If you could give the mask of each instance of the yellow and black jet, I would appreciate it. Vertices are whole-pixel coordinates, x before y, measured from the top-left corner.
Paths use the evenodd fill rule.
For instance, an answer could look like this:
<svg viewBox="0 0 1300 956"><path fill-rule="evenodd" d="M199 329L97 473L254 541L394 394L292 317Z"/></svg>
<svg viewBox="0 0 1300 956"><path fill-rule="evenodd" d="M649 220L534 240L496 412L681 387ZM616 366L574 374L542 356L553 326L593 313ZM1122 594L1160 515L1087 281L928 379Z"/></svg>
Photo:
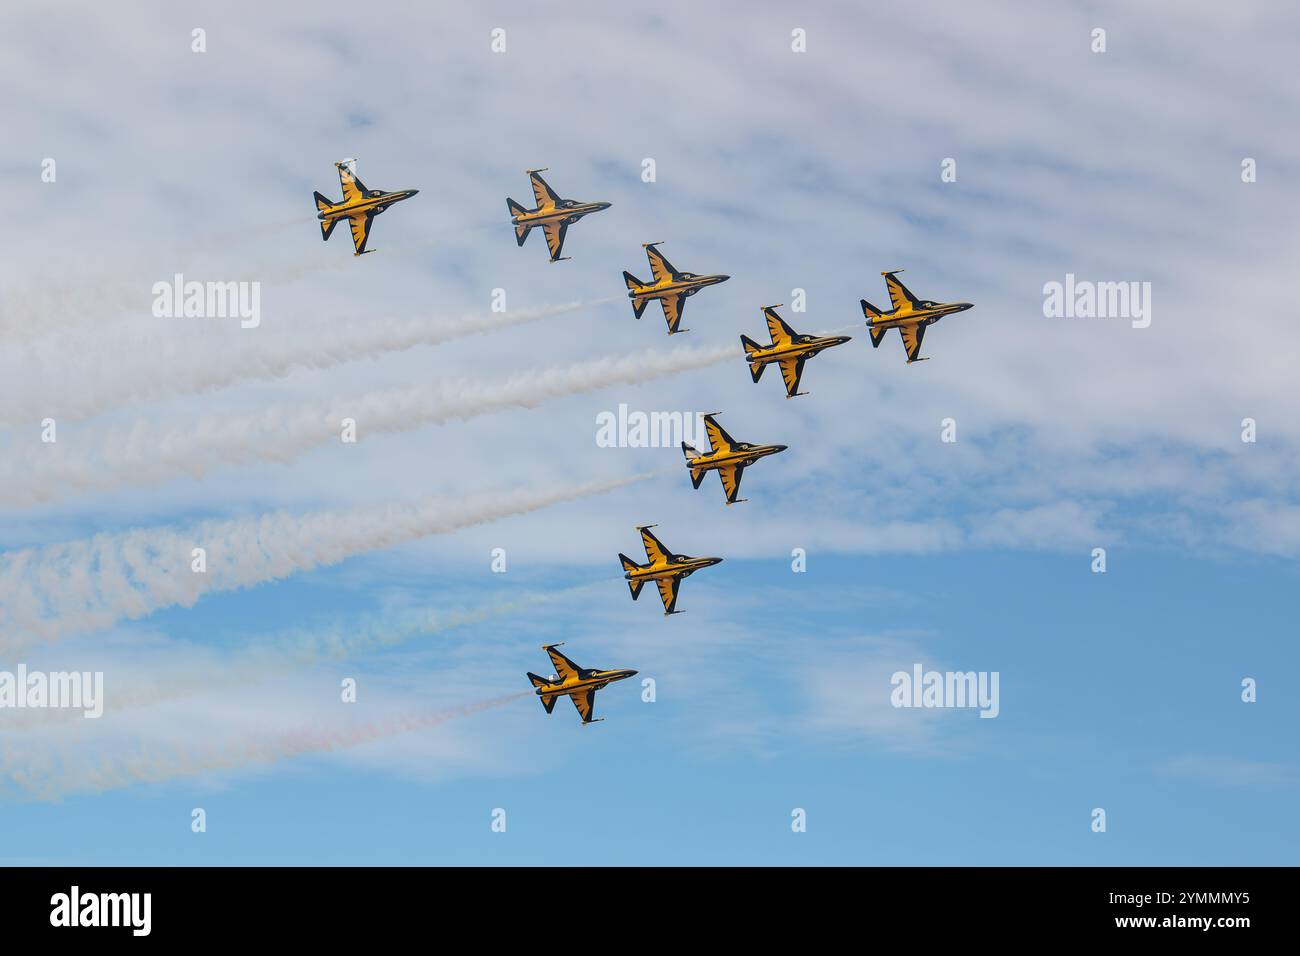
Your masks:
<svg viewBox="0 0 1300 956"><path fill-rule="evenodd" d="M742 334L741 339L754 383L758 382L767 364L778 363L789 399L805 393L798 391L805 361L826 349L850 341L850 336L816 336L795 333L777 313L778 306L767 306L762 309L770 333L771 343L765 347Z"/></svg>
<svg viewBox="0 0 1300 956"><path fill-rule="evenodd" d="M625 572L633 600L638 599L642 587L648 581L654 581L658 588L666 615L677 613L676 604L681 580L700 569L718 564L723 559L715 557L704 557L696 558L669 552L649 529L655 525L637 527L641 535L648 562L643 565L620 553L619 557Z"/></svg>
<svg viewBox="0 0 1300 956"><path fill-rule="evenodd" d="M877 348L889 329L897 328L900 332L907 357L907 364L927 360L919 356L922 341L927 327L947 315L965 311L973 307L972 303L941 303L917 299L896 277L901 270L883 272L893 308L890 312L883 312L863 299L861 304L871 337L873 348Z"/></svg>
<svg viewBox="0 0 1300 956"><path fill-rule="evenodd" d="M685 299L703 288L726 281L731 277L724 275L699 275L677 271L655 247L661 242L643 244L648 257L652 278L649 283L644 283L628 272L623 273L636 318L640 318L649 301L658 299L662 307L670 335L688 330L678 328L684 309Z"/></svg>
<svg viewBox="0 0 1300 956"><path fill-rule="evenodd" d="M568 696L573 702L581 717L583 725L604 719L592 717L596 692L612 682L632 677L638 672L630 669L605 670L580 668L556 649L560 644L542 645L551 660L556 672L549 679L530 672L526 673L547 713L551 713L558 698Z"/></svg>
<svg viewBox="0 0 1300 956"><path fill-rule="evenodd" d="M536 226L543 230L550 253L551 262L561 261L561 254L568 226L589 214L607 209L611 204L607 202L583 202L561 199L539 174L546 169L527 170L537 204L537 209L529 210L507 196L508 206L519 246L523 245L531 229Z"/></svg>
<svg viewBox="0 0 1300 956"><path fill-rule="evenodd" d="M785 445L755 445L744 442L736 442L715 420L716 413L708 413L703 418L712 449L707 453L701 453L683 441L682 446L694 488L698 489L709 471L714 470L718 472L725 493L727 505L746 500L736 498L744 469L761 458L787 450Z"/></svg>
<svg viewBox="0 0 1300 956"><path fill-rule="evenodd" d="M360 181L347 163L335 163L339 175L343 198L340 203L335 203L318 192L314 192L323 240L328 240L335 226L344 218L349 221L355 248L354 255L359 256L367 252L366 247L374 217L396 203L417 195L418 191L413 189L390 192L379 190L370 190Z"/></svg>

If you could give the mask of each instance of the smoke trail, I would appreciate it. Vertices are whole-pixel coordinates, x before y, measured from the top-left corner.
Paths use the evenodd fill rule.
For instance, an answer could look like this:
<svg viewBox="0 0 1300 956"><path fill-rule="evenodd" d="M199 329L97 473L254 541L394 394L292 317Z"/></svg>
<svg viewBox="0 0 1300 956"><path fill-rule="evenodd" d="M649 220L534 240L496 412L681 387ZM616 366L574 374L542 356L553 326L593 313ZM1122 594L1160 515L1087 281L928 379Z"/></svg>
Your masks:
<svg viewBox="0 0 1300 956"><path fill-rule="evenodd" d="M297 224L317 233L315 216L307 212L293 220L252 224L236 232L210 235L167 248L165 269L158 264L161 253L150 254L153 267L140 255L119 253L111 266L98 254L91 262L63 263L59 273L34 279L22 288L6 287L0 300L0 342L25 343L44 335L103 323L129 314L150 315L153 283L159 280L170 280L173 274L198 265L192 257L210 250L227 250L236 239L242 249L256 239L275 234ZM230 266L215 267L204 265L202 271L222 273L205 277L219 279L232 271ZM311 273L305 259L302 265L291 267L290 278ZM313 263L324 268L327 264L317 255ZM233 271L248 272L247 267L232 267ZM121 277L129 274L136 277L131 281Z"/></svg>
<svg viewBox="0 0 1300 956"><path fill-rule="evenodd" d="M0 464L0 501L15 506L51 501L77 491L156 483L182 474L200 478L214 468L258 461L289 461L320 445L337 441L343 418L354 419L361 433L384 433L472 418L510 408L532 408L549 399L570 396L618 384L633 384L733 360L741 352L736 345L686 348L596 359L565 366L536 369L493 381L462 379L374 392L326 406L315 404L273 407L254 414L208 417L180 424L149 428L143 424L106 431L95 450L83 441L52 443L44 456L12 457Z"/></svg>
<svg viewBox="0 0 1300 956"><path fill-rule="evenodd" d="M182 652L187 655L180 668L171 667L165 654L154 653L152 673L142 681L134 672L139 668L132 662L132 684L119 681L120 668L103 668L82 657L77 670L104 670L106 691L103 707L104 716L202 693L249 685L286 673L324 663L351 659L368 652L382 650L545 605L562 602L610 582L604 580L558 590L528 594L506 601L498 601L467 610L413 609L400 613L363 616L328 624L258 635L255 644L222 653L187 644ZM4 709L0 709L0 730L13 731L85 719L81 710L70 708Z"/></svg>
<svg viewBox="0 0 1300 956"><path fill-rule="evenodd" d="M349 557L611 491L650 478L649 473L542 490L485 493L465 498L428 498L348 510L331 510L298 514L275 512L257 518L207 521L185 531L168 528L139 529L0 554L0 650L11 650L38 640L53 640L70 633L91 631L125 619L139 619L167 606L190 607L206 594L239 589L341 562ZM206 549L206 573L191 571L192 549Z"/></svg>
<svg viewBox="0 0 1300 956"><path fill-rule="evenodd" d="M141 315L147 313L151 299L148 285L135 285L120 280L107 278L98 282L92 281L70 285L58 285L56 280L25 290L9 290L0 304L0 342L23 343L52 332L82 326L134 311Z"/></svg>
<svg viewBox="0 0 1300 956"><path fill-rule="evenodd" d="M27 351L0 356L0 422L30 423L49 416L61 421L85 418L127 405L216 390L244 380L281 378L297 370L317 370L422 345L431 345L521 325L616 300L611 297L503 313L464 316L447 320L409 319L367 320L342 327L323 325L283 332L208 332L190 337L167 336L131 341L118 355L106 355L103 350L86 351L82 340L49 339L34 343Z"/></svg>
<svg viewBox="0 0 1300 956"><path fill-rule="evenodd" d="M41 800L56 800L75 793L97 793L141 783L155 783L210 772L234 769L253 764L266 765L309 754L330 752L436 726L502 706L532 695L531 689L448 709L401 715L345 728L323 731L313 727L275 736L261 731L238 738L219 747L177 747L173 753L141 753L118 759L103 756L79 766L62 761L57 766L44 754L34 760L25 755L19 760L8 752L0 753L0 777L12 788L29 797Z"/></svg>

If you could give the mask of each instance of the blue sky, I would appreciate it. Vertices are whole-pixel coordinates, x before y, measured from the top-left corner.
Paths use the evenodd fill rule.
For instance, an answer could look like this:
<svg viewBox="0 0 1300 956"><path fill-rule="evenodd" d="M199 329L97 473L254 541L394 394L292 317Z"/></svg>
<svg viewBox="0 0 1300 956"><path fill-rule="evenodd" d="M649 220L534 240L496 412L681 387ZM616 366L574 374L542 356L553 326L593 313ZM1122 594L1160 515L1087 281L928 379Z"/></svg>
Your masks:
<svg viewBox="0 0 1300 956"><path fill-rule="evenodd" d="M831 5L809 13L758 3L742 19L670 4L659 15L598 6L376 7L400 34L348 31L355 8L326 2L311 22L267 8L198 4L109 12L90 4L3 14L19 48L2 69L17 95L4 169L27 238L0 267L0 666L105 671L105 717L0 711L3 860L57 863L470 863L1295 864L1298 658L1290 631L1300 545L1293 292L1297 212L1293 10L1266 4L1230 16L1210 5L969 8ZM858 299L887 302L880 271L895 268L920 297L977 304L929 330L923 364L907 366L895 335L874 351L864 333L807 365L804 397L787 402L770 373L754 385L738 358L674 374L630 374L588 389L590 369L650 368L676 348L709 349L761 331L760 307L806 293L807 312L785 312L800 332L861 325ZM715 478L693 492L676 449L598 448L595 420L623 403L642 411L716 411L736 438L791 446L745 473L747 503L726 509ZM566 702L549 717L528 696L405 734L376 729L527 690L524 671L548 672L540 644L562 640L578 664L640 671L596 698L604 723L583 728ZM422 190L375 222L371 255L355 260L342 233L321 244L309 194L337 194L332 162L350 156L369 187ZM629 598L614 555L639 549L634 526L652 521L673 550L726 558L684 583L677 617ZM529 197L524 169L542 165L560 195L614 204L569 230L566 263L550 265L536 236L516 249L502 199ZM690 300L684 334L668 341L655 306L634 321L619 272L646 273L641 243L656 240L679 269L734 277ZM914 665L1000 674L1000 716L891 708L889 675ZM263 323L153 318L149 289L173 276L260 282ZM1065 277L1152 283L1153 322L1045 317L1042 286ZM565 306L544 318L434 341L433 329L476 330L500 288L512 313ZM566 392L532 407L510 396L543 371ZM215 557L201 580L188 572L189 547L202 539ZM352 413L362 440L339 443L337 419ZM358 703L339 702L342 679L358 681ZM58 442L39 441L44 417L58 420ZM1089 51L1093 28L1107 29L1107 53ZM1107 549L1106 574L1089 570L1093 548ZM807 810L807 833L791 833L792 809ZM1242 158L1258 162L1258 182L1241 182ZM190 52L193 28L206 29L207 53ZM207 811L207 833L190 832L193 808ZM939 181L944 158L957 159L957 182ZM1258 702L1240 701L1245 677L1258 681Z"/></svg>

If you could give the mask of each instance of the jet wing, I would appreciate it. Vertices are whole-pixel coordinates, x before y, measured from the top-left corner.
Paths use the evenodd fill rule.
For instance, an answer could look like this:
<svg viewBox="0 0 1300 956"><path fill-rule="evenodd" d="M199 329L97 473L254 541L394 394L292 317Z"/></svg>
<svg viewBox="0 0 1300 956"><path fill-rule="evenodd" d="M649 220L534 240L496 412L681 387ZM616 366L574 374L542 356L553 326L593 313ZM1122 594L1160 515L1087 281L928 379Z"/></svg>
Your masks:
<svg viewBox="0 0 1300 956"><path fill-rule="evenodd" d="M681 578L666 579L662 578L656 581L666 614L674 614Z"/></svg>
<svg viewBox="0 0 1300 956"><path fill-rule="evenodd" d="M668 563L667 551L654 534L647 528L641 528L640 531L647 558L652 564Z"/></svg>
<svg viewBox="0 0 1300 956"><path fill-rule="evenodd" d="M917 361L926 326L920 323L913 325L904 325L898 326L909 362Z"/></svg>
<svg viewBox="0 0 1300 956"><path fill-rule="evenodd" d="M373 210L361 214L349 217L349 221L357 255L364 254L370 230L375 214Z"/></svg>
<svg viewBox="0 0 1300 956"><path fill-rule="evenodd" d="M797 358L787 358L779 361L779 365L787 390L787 397L794 397L798 392L799 385L805 362L803 357Z"/></svg>
<svg viewBox="0 0 1300 956"><path fill-rule="evenodd" d="M567 230L567 223L560 221L550 221L544 223L542 227L552 260L559 260Z"/></svg>
<svg viewBox="0 0 1300 956"><path fill-rule="evenodd" d="M530 172L529 176L536 201L539 209L554 207L562 200L537 172Z"/></svg>
<svg viewBox="0 0 1300 956"><path fill-rule="evenodd" d="M719 474L726 496L727 503L735 503L743 471L743 466L726 466L718 469Z"/></svg>
<svg viewBox="0 0 1300 956"><path fill-rule="evenodd" d="M711 450L715 452L728 450L736 443L714 419L712 415L704 415L703 419L707 434L711 443Z"/></svg>
<svg viewBox="0 0 1300 956"><path fill-rule="evenodd" d="M894 310L910 311L918 304L918 300L910 292L896 277L895 273L885 273L885 279Z"/></svg>
<svg viewBox="0 0 1300 956"><path fill-rule="evenodd" d="M766 308L764 312L773 345L788 345L792 343L795 333L776 312L774 308Z"/></svg>
<svg viewBox="0 0 1300 956"><path fill-rule="evenodd" d="M684 312L685 296L680 294L660 298L670 335L678 332L681 319Z"/></svg>
<svg viewBox="0 0 1300 956"><path fill-rule="evenodd" d="M646 250L654 282L659 282L665 279L676 279L679 274L663 255L653 246L647 246Z"/></svg>
<svg viewBox="0 0 1300 956"><path fill-rule="evenodd" d="M562 680L575 679L579 677L578 668L572 661L552 646L548 646L546 649L558 677Z"/></svg>
<svg viewBox="0 0 1300 956"><path fill-rule="evenodd" d="M367 191L366 187L356 176L350 167L344 164L338 164L338 169L344 204L359 201L364 198Z"/></svg>
<svg viewBox="0 0 1300 956"><path fill-rule="evenodd" d="M583 692L571 694L570 697L582 719L583 723L592 722L592 715L594 711L594 698L596 692L594 688Z"/></svg>

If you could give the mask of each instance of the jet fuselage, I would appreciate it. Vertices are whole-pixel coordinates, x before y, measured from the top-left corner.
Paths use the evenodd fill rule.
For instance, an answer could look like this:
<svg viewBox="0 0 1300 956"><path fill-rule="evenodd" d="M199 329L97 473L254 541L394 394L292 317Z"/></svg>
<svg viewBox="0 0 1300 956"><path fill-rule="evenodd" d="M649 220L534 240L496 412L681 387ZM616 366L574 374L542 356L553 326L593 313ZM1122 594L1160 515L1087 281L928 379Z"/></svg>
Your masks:
<svg viewBox="0 0 1300 956"><path fill-rule="evenodd" d="M933 324L946 315L962 312L973 307L973 303L936 303L926 301L907 311L896 310L873 317L869 324L871 328L885 329L924 324Z"/></svg>
<svg viewBox="0 0 1300 956"><path fill-rule="evenodd" d="M762 347L757 351L746 356L747 361L768 364L789 358L811 357L823 350L850 341L849 336L829 336L825 337L809 336L800 336L788 344Z"/></svg>
<svg viewBox="0 0 1300 956"><path fill-rule="evenodd" d="M721 563L722 558L708 557L695 558L681 555L671 555L669 561L664 563L652 563L646 566L628 570L624 576L628 581L669 579L688 576L698 570Z"/></svg>
<svg viewBox="0 0 1300 956"><path fill-rule="evenodd" d="M560 694L571 695L592 690L598 690L615 681L629 678L637 674L637 670L625 669L602 670L596 669L581 669L577 675L563 680L557 678L537 688L535 692L538 697Z"/></svg>
<svg viewBox="0 0 1300 956"><path fill-rule="evenodd" d="M570 205L560 205L523 212L512 217L511 221L513 225L537 226L548 222L575 221L583 216L609 208L611 204L607 202L594 202L592 203L574 203Z"/></svg>
<svg viewBox="0 0 1300 956"><path fill-rule="evenodd" d="M326 221L351 217L373 211L377 214L393 204L417 195L420 190L403 190L388 192L372 189L366 196L353 202L334 205L318 213L318 219Z"/></svg>
<svg viewBox="0 0 1300 956"><path fill-rule="evenodd" d="M744 467L752 464L760 458L779 453L787 449L786 445L754 445L746 443L737 443L729 449L702 454L687 461L687 467L693 470L711 470L736 465Z"/></svg>
<svg viewBox="0 0 1300 956"><path fill-rule="evenodd" d="M731 277L724 275L704 275L682 274L678 279L666 279L658 283L653 283L641 286L628 292L628 298L657 299L678 295L692 295L701 289L726 281Z"/></svg>

